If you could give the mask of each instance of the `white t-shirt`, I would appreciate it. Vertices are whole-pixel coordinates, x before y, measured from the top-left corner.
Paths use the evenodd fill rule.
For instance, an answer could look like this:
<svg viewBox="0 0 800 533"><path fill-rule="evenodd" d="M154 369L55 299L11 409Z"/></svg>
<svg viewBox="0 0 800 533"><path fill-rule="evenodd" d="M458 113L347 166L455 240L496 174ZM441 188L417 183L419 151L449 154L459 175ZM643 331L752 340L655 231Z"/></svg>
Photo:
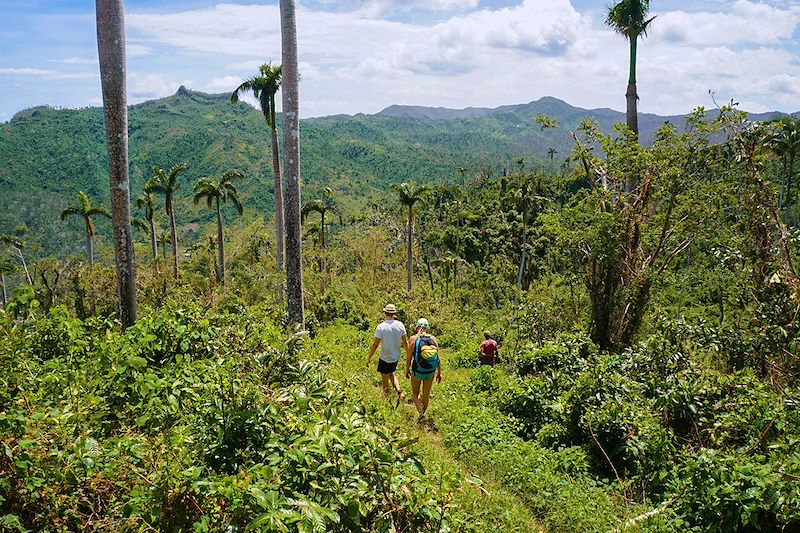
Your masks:
<svg viewBox="0 0 800 533"><path fill-rule="evenodd" d="M378 325L375 332L375 338L381 339L381 347L380 358L388 363L393 363L399 360L401 356L401 341L402 337L407 335L405 327L402 322L392 319L383 322Z"/></svg>

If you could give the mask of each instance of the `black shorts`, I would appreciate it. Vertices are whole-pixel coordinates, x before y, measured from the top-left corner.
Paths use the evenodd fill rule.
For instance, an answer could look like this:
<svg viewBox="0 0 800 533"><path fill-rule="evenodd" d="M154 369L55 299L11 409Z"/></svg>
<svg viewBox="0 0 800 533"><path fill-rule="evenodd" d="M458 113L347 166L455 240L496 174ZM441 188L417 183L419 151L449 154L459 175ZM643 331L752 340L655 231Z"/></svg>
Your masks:
<svg viewBox="0 0 800 533"><path fill-rule="evenodd" d="M479 356L480 365L495 366L495 361L494 357L491 357Z"/></svg>
<svg viewBox="0 0 800 533"><path fill-rule="evenodd" d="M391 363L385 361L379 358L377 369L378 372L382 374L390 374L395 372L397 368L398 361Z"/></svg>

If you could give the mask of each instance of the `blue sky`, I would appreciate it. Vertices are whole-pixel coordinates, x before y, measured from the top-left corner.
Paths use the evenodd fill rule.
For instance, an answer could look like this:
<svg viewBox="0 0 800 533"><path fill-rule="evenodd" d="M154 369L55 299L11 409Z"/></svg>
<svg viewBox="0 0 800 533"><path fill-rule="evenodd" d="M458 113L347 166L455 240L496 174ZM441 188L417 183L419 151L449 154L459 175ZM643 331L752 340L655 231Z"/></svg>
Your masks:
<svg viewBox="0 0 800 533"><path fill-rule="evenodd" d="M452 107L483 106L488 107L525 102L552 95L577 106L624 109L628 49L625 40L603 26L605 0L298 0L298 24L301 78L301 112L304 117L343 113L374 113L393 103ZM684 113L699 105L711 106L708 90L713 90L720 101L737 100L746 111L800 111L800 4L783 0L664 0L650 4L656 19L647 38L640 43L638 75L640 111L664 114ZM208 92L230 92L243 79L255 73L259 63L280 61L279 23L276 1L129 0L125 1L128 48L129 102L134 103L175 93L179 85ZM9 120L16 111L33 106L81 107L100 104L93 2L86 0L1 0L0 11L0 121Z"/></svg>

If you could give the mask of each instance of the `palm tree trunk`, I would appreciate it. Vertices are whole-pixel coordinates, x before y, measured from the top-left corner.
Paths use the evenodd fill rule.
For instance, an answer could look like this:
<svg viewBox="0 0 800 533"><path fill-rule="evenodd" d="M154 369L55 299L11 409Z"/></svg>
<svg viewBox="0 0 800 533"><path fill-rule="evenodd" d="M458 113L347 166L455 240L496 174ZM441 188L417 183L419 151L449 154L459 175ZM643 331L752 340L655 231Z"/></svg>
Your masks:
<svg viewBox="0 0 800 533"><path fill-rule="evenodd" d="M87 230L86 235L86 249L87 261L90 266L93 265L93 242L91 234Z"/></svg>
<svg viewBox="0 0 800 533"><path fill-rule="evenodd" d="M433 272L431 267L430 258L428 254L423 250L423 255L428 275L431 288L431 292L433 293L435 289Z"/></svg>
<svg viewBox="0 0 800 533"><path fill-rule="evenodd" d="M786 188L784 221L787 226L790 224L791 220L792 194L792 187L793 183L795 155L791 152L788 158L788 172Z"/></svg>
<svg viewBox="0 0 800 533"><path fill-rule="evenodd" d="M413 207L409 207L407 230L407 291L412 292L412 250L413 228Z"/></svg>
<svg viewBox="0 0 800 533"><path fill-rule="evenodd" d="M14 247L14 251L15 250L21 262L23 269L25 273L26 279L29 285L33 286L33 282L23 254L21 248Z"/></svg>
<svg viewBox="0 0 800 533"><path fill-rule="evenodd" d="M285 235L283 205L282 181L281 176L279 152L277 126L271 127L272 161L274 180L274 193L276 236L276 259L278 272L283 274L284 268L284 261ZM281 282L281 295L283 292L283 285ZM273 124L275 119L273 118Z"/></svg>
<svg viewBox="0 0 800 533"><path fill-rule="evenodd" d="M516 306L518 302L518 298L521 290L523 271L524 272L526 257L526 251L527 215L526 217L527 210L524 206L523 217L523 222L522 243L521 256L518 274L516 290L514 300L514 305Z"/></svg>
<svg viewBox="0 0 800 533"><path fill-rule="evenodd" d="M3 272L0 272L0 288L1 290L0 295L2 298L2 307L5 308L7 303L7 299L6 282Z"/></svg>
<svg viewBox="0 0 800 533"><path fill-rule="evenodd" d="M630 39L630 53L629 80L626 93L626 120L628 128L638 137L639 130L638 127L638 112L637 107L638 97L636 83L636 64L637 44L638 38L635 37ZM629 193L633 191L638 184L638 177L633 174L626 176L624 188L624 193Z"/></svg>
<svg viewBox="0 0 800 533"><path fill-rule="evenodd" d="M123 0L96 0L97 40L109 159L109 178L111 194L112 217L120 319L124 329L134 324L136 318L135 262L130 219L130 190L128 162L128 131L124 13Z"/></svg>
<svg viewBox="0 0 800 533"><path fill-rule="evenodd" d="M788 160L785 154L782 158L783 172L781 176L779 197L778 204L778 209L779 211L783 209L784 205L785 192L786 178L788 171Z"/></svg>
<svg viewBox="0 0 800 533"><path fill-rule="evenodd" d="M158 250L157 241L155 233L155 227L153 218L152 217L148 219L150 234L150 241L152 257L153 262L156 274L160 273L159 272L158 258L157 254Z"/></svg>
<svg viewBox="0 0 800 533"><path fill-rule="evenodd" d="M294 0L280 0L282 51L282 73L283 83L282 100L283 104L284 166L286 182L286 191L284 209L284 218L286 237L287 311L289 324L305 328L304 315L300 210L300 133L298 92L299 78L298 70L296 21Z"/></svg>
<svg viewBox="0 0 800 533"><path fill-rule="evenodd" d="M178 251L176 222L175 220L174 211L170 205L169 213L170 221L171 237L171 241L173 270L173 274L176 279L178 278L178 266L177 255Z"/></svg>
<svg viewBox="0 0 800 533"><path fill-rule="evenodd" d="M457 213L457 223L456 227L457 231L456 236L457 240L456 247L456 257L460 258L461 249L460 242L460 208ZM454 273L455 278L454 282L457 283L459 282L460 274L460 264L456 262Z"/></svg>
<svg viewBox="0 0 800 533"><path fill-rule="evenodd" d="M225 284L224 250L222 220L220 208L219 199L217 199L216 206L217 229L218 253L218 274L220 282L224 287Z"/></svg>
<svg viewBox="0 0 800 533"><path fill-rule="evenodd" d="M321 252L322 252L320 260L320 270L323 274L327 271L326 250L325 225L325 215L324 210L321 214Z"/></svg>
<svg viewBox="0 0 800 533"><path fill-rule="evenodd" d="M636 83L636 76L637 46L638 38L630 38L630 52L629 79L626 94L626 119L628 128L637 136L639 132L638 127L637 103L638 97Z"/></svg>

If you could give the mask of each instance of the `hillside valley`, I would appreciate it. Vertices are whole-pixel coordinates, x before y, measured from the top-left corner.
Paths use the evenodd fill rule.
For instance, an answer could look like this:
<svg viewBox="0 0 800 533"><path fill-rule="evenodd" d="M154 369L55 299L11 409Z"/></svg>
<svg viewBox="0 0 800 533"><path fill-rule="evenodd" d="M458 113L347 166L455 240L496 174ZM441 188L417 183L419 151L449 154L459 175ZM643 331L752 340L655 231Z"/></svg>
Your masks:
<svg viewBox="0 0 800 533"><path fill-rule="evenodd" d="M520 157L543 168L559 168L572 148L566 130L575 128L583 118L593 118L605 132L624 119L624 114L610 109L582 110L550 96L526 104L457 110L393 105L374 115L339 115L307 119L302 122L304 199L316 197L322 187L331 187L349 213L356 212L382 199L389 184L410 181L421 183L454 182L459 178L458 168L466 169L465 180L479 175L496 176ZM62 109L39 107L18 112L8 123L0 124L0 185L8 207L0 213L0 231L23 237L38 257L82 254L82 229L77 222L62 223L57 213L74 202L77 191L84 191L96 204L108 206L107 163L102 108ZM191 204L191 187L201 177L219 175L234 168L243 171L248 177L239 187L249 219L273 213L271 163L268 133L261 113L246 104L231 105L226 94L206 94L181 88L172 96L131 106L129 123L132 199L137 197L155 165L166 169L183 162L189 169L182 175L177 212L178 224L187 232L190 241L198 237L191 231L213 220L212 212ZM666 121L682 124L683 116L640 115L641 138L649 143L658 127ZM542 131L532 118L543 113L556 119L562 128ZM100 257L110 257L102 245L109 240L110 223L99 219ZM753 115L759 121L775 114Z"/></svg>

